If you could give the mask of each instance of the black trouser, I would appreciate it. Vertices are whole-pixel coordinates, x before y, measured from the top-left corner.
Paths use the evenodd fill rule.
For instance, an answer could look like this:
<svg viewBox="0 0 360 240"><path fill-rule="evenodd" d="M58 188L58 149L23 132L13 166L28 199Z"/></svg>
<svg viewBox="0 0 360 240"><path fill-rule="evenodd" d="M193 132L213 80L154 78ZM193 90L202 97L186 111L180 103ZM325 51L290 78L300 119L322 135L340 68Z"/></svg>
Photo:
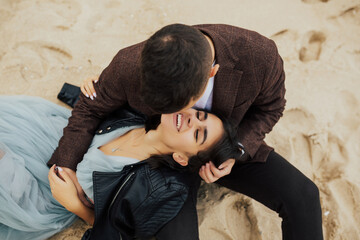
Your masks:
<svg viewBox="0 0 360 240"><path fill-rule="evenodd" d="M323 239L322 228L322 217L318 189L315 184L276 152L271 152L266 163L245 163L235 164L230 175L221 178L216 183L240 193L244 194L258 201L273 210L277 212L282 219L282 224L283 240L290 240L296 239L307 240L317 240ZM198 234L198 226L196 210L196 197L199 184L195 184L192 193L177 217L168 223L156 236L158 240L191 240L199 239Z"/></svg>

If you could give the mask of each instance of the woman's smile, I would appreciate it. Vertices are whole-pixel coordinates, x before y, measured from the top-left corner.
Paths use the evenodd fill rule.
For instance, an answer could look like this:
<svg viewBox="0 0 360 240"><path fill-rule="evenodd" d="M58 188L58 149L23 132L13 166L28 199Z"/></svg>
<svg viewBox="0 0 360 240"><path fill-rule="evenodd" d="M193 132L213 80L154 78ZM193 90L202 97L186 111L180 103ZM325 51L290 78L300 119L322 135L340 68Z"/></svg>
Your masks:
<svg viewBox="0 0 360 240"><path fill-rule="evenodd" d="M176 113L178 114L173 114L174 124L177 131L180 132L181 129L183 125L184 119L184 115L181 113Z"/></svg>

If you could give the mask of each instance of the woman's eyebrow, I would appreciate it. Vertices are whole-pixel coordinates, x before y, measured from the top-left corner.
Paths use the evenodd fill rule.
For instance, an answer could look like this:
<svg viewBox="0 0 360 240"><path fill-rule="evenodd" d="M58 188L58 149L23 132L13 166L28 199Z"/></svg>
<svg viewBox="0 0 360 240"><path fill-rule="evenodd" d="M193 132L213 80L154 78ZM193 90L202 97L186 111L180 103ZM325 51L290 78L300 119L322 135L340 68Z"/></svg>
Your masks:
<svg viewBox="0 0 360 240"><path fill-rule="evenodd" d="M208 134L207 129L206 127L204 130L204 137L202 143L199 145L201 145L205 142L207 138L207 132Z"/></svg>

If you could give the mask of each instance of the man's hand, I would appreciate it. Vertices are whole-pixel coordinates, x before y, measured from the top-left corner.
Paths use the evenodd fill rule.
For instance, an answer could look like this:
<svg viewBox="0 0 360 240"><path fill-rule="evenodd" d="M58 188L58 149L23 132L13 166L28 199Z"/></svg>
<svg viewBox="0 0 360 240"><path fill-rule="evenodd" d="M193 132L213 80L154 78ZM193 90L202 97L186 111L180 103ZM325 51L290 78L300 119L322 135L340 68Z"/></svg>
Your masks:
<svg viewBox="0 0 360 240"><path fill-rule="evenodd" d="M78 196L82 203L86 206L90 208L94 207L88 202L88 201L86 197L85 193L82 188L78 181L76 174L76 172L69 168L63 167L61 167L67 174L69 176L76 188Z"/></svg>
<svg viewBox="0 0 360 240"><path fill-rule="evenodd" d="M217 169L216 167L211 161L205 165L202 166L199 172L200 177L207 183L212 183L216 181L220 178L229 174L230 174L232 168L235 163L235 159L229 159L223 163Z"/></svg>
<svg viewBox="0 0 360 240"><path fill-rule="evenodd" d="M96 92L94 87L94 83L97 83L99 79L99 76L95 76L84 80L82 83L80 88L82 93L88 98L89 98L90 96L91 100L95 100L93 99L97 97Z"/></svg>

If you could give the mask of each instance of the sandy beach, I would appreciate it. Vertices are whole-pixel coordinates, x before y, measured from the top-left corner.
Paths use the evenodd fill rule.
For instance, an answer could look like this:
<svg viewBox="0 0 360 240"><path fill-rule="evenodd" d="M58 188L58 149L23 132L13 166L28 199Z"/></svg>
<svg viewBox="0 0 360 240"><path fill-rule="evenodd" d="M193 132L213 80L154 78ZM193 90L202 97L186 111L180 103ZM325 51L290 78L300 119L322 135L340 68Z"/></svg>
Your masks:
<svg viewBox="0 0 360 240"><path fill-rule="evenodd" d="M178 22L190 25L204 23L225 23L253 30L274 40L285 63L287 105L283 116L270 134L265 138L268 144L318 185L322 204L324 239L329 240L360 240L360 82L360 0L298 0L294 1L278 0L271 1L231 0L217 1L213 0L175 1L158 0L136 1L50 0L46 1L30 0L1 0L0 9L0 94L5 95L21 94L39 96L64 106L56 97L64 82L80 85L83 79L100 74L120 49L144 40L164 25ZM254 200L214 184L204 184L199 191L198 204L200 240L266 240L281 239L281 219L273 212ZM50 240L78 240L89 226L79 220L70 228L54 236Z"/></svg>

